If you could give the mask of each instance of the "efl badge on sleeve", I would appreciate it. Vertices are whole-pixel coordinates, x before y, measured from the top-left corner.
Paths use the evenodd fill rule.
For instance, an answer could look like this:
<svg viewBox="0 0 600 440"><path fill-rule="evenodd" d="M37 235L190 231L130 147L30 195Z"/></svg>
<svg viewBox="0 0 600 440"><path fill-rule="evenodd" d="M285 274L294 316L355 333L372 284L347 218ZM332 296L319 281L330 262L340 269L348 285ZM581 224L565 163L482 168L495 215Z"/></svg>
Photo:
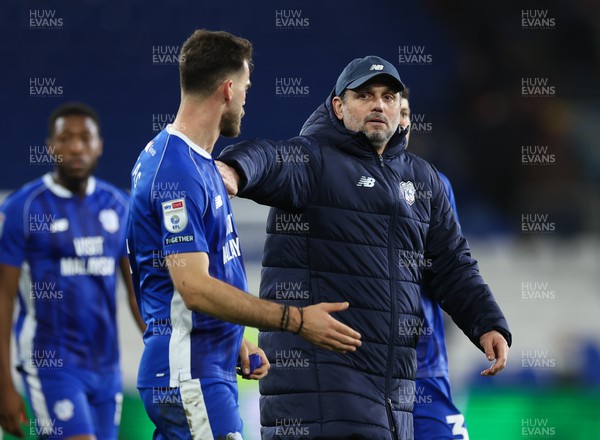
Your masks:
<svg viewBox="0 0 600 440"><path fill-rule="evenodd" d="M188 223L188 217L184 198L167 201L162 203L163 217L163 222L166 230L172 233L178 233L184 230Z"/></svg>
<svg viewBox="0 0 600 440"><path fill-rule="evenodd" d="M416 188L415 190L414 184L410 181L406 182L402 181L400 184L400 194L404 199L407 203L409 205L410 205L414 204L415 200Z"/></svg>

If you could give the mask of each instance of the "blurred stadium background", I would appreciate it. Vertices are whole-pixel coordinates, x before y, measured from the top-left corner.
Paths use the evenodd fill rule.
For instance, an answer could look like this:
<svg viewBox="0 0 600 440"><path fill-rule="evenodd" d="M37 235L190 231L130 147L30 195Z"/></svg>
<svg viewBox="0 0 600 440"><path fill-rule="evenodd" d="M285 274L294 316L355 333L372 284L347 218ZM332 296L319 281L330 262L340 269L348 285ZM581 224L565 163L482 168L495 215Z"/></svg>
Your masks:
<svg viewBox="0 0 600 440"><path fill-rule="evenodd" d="M249 38L255 46L255 66L240 140L259 137L286 138L296 134L309 114L330 92L341 69L353 58L374 53L394 62L410 90L414 130L409 148L431 161L453 181L462 226L484 275L509 319L514 337L507 370L492 380L477 375L488 363L450 321L447 328L452 384L458 406L465 412L471 439L600 439L600 147L600 87L600 5L596 2L538 1L493 3L425 1L421 2L314 2L309 0L234 2L133 0L128 2L93 0L49 2L6 0L1 4L0 25L3 159L0 163L0 187L3 196L50 169L32 155L44 147L47 116L56 105L76 99L96 107L101 117L106 149L96 174L126 189L129 185L129 172L141 148L176 114L179 95L176 54L185 38L196 28L223 29ZM121 439L150 439L152 430L134 386L142 345L121 293L119 317L123 372L126 389ZM253 294L258 291L266 208L235 198L234 206ZM259 439L257 383L241 383L240 401L248 440ZM232 141L220 139L216 153Z"/></svg>

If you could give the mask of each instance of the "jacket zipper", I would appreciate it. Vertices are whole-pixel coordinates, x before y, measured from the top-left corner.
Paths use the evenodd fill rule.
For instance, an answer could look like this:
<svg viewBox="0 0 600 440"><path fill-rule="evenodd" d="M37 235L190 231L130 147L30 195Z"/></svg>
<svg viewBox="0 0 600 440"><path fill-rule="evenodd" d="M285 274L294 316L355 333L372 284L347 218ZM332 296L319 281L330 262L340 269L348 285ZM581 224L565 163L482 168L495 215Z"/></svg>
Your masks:
<svg viewBox="0 0 600 440"><path fill-rule="evenodd" d="M386 403L386 407L389 419L390 419L390 428L393 434L393 436L397 438L396 427L395 420L393 416L393 406L391 398L387 398Z"/></svg>
<svg viewBox="0 0 600 440"><path fill-rule="evenodd" d="M394 252L394 234L397 212L397 203L392 189L392 194L391 194L393 206L389 232L388 249L388 257L390 272L391 321L390 328L390 335L388 347L388 353L386 373L385 395L389 426L392 433L392 438L398 439L398 434L393 413L393 403L391 397L391 373L393 365L395 343L396 337L395 337L398 326L397 320L395 280L396 276ZM378 153L379 164L388 178L388 184L392 187L393 178L385 167L383 156Z"/></svg>

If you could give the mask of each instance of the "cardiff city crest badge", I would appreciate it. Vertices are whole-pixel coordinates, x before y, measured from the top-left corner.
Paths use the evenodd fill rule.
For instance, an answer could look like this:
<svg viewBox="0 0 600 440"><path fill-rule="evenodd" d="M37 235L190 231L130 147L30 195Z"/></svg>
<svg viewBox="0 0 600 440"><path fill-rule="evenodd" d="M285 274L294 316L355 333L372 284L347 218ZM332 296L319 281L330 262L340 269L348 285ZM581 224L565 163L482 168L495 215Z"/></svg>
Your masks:
<svg viewBox="0 0 600 440"><path fill-rule="evenodd" d="M408 205L413 205L415 201L416 190L413 182L409 181L405 182L403 180L400 184L400 196L406 201Z"/></svg>

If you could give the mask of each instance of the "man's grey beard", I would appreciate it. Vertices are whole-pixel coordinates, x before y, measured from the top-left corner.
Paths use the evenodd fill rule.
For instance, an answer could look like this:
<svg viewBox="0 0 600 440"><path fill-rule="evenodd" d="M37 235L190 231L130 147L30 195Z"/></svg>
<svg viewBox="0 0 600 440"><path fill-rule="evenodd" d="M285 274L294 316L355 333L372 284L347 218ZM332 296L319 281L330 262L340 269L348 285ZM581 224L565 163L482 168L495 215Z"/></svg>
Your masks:
<svg viewBox="0 0 600 440"><path fill-rule="evenodd" d="M389 140L392 137L393 133L388 136L389 132L376 132L368 133L365 131L363 131L373 146L377 149L384 148L387 144Z"/></svg>
<svg viewBox="0 0 600 440"><path fill-rule="evenodd" d="M344 122L344 125L350 130L364 133L367 138L375 149L381 149L385 147L394 134L398 129L398 125L395 130L380 131L376 131L369 133L366 128L366 121L371 115L367 116L362 122L353 116L347 109L343 107L342 110Z"/></svg>

